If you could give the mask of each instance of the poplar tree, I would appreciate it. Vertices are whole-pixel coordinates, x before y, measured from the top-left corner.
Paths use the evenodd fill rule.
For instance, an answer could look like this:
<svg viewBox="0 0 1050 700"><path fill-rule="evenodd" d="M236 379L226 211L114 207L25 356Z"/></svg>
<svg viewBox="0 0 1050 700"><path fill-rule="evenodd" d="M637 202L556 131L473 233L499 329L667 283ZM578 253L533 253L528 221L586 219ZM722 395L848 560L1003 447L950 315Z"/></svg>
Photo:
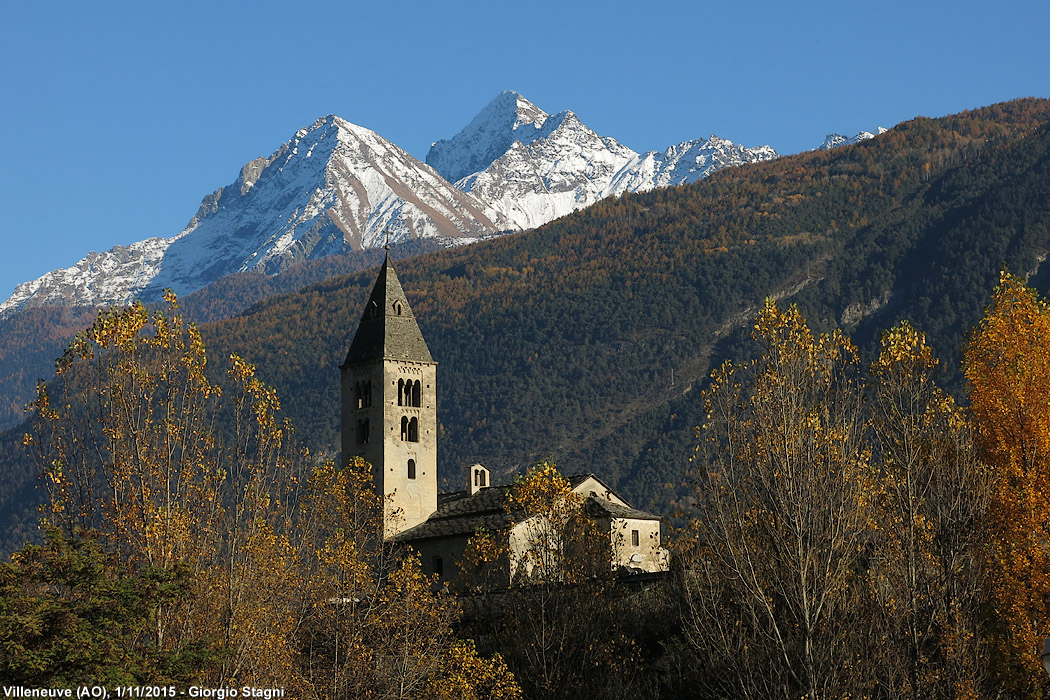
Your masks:
<svg viewBox="0 0 1050 700"><path fill-rule="evenodd" d="M1039 657L1044 637L1050 634L1050 305L1019 279L1004 272L992 296L992 301L965 351L964 371L971 388L971 408L976 424L976 437L982 459L990 466L994 475L990 501L990 550L986 562L986 574L992 600L990 622L993 629L994 671L1000 684L1016 697L1033 698L1046 697L1046 681Z"/></svg>
<svg viewBox="0 0 1050 700"><path fill-rule="evenodd" d="M985 687L987 662L982 641L981 612L986 600L981 571L989 486L989 472L976 460L968 418L935 383L936 360L923 335L905 321L883 335L880 354L872 364L866 389L874 473L868 565L870 610L859 618L869 629L872 643L863 649L871 669L864 675L877 685L871 689L889 698L975 698Z"/></svg>
<svg viewBox="0 0 1050 700"><path fill-rule="evenodd" d="M869 453L863 442L864 425L857 349L840 333L814 335L795 306L782 311L769 299L757 318L754 336L764 350L759 360L742 366L727 362L713 374L713 384L705 395L707 421L701 430L701 475L689 537L680 542L687 606L685 632L708 670L711 694L755 698L836 698L850 692L854 662L851 636L855 625L856 575L870 508Z"/></svg>

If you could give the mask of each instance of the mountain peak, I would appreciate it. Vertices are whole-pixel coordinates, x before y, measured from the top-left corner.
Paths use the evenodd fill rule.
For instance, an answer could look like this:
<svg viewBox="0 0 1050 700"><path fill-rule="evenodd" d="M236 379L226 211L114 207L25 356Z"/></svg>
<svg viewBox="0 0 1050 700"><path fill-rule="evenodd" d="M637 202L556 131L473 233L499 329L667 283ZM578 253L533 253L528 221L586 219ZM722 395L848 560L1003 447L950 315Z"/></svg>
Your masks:
<svg viewBox="0 0 1050 700"><path fill-rule="evenodd" d="M426 163L432 167L448 181L455 182L473 173L484 169L508 150L515 141L529 141L547 120L549 115L518 93L511 91L503 91L492 100L473 118L471 122L452 138L438 141L433 144L426 158Z"/></svg>
<svg viewBox="0 0 1050 700"><path fill-rule="evenodd" d="M872 139L879 135L886 133L887 129L880 126L875 134L864 130L852 137L847 137L846 135L838 133L832 133L828 134L823 142L816 150L829 150L836 147L852 145L860 142Z"/></svg>
<svg viewBox="0 0 1050 700"><path fill-rule="evenodd" d="M242 166L236 181L207 195L185 229L172 237L149 239L88 256L73 265L19 285L12 296L0 304L0 319L24 307L51 304L93 305L124 304L135 298L153 302L169 287L185 295L229 274L249 270L274 273L297 261L381 245L388 230L395 243L411 238L474 239L506 228L497 211L456 188L394 144L373 131L330 114L299 130L268 157L255 159Z"/></svg>
<svg viewBox="0 0 1050 700"><path fill-rule="evenodd" d="M475 119L485 117L492 118L496 121L505 121L512 116L511 129L516 130L528 125L541 126L548 116L545 112L520 94L514 91L508 90L502 92L483 109Z"/></svg>

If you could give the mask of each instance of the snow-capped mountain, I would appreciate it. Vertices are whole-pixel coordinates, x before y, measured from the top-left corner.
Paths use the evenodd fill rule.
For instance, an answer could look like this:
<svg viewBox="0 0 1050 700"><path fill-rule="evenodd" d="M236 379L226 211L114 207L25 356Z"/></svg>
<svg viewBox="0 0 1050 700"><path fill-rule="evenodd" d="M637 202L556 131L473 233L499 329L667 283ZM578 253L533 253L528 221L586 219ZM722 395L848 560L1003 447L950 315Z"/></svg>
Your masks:
<svg viewBox="0 0 1050 700"><path fill-rule="evenodd" d="M453 138L433 143L425 161L450 182L454 182L473 173L483 170L511 148L515 142L528 143L548 135L551 128L543 129L549 115L513 91L503 91L474 117L470 123Z"/></svg>
<svg viewBox="0 0 1050 700"><path fill-rule="evenodd" d="M202 288L224 275L249 269L271 274L296 261L371 247L412 238L436 238L450 246L498 233L538 226L609 196L692 182L720 168L777 157L771 147L745 148L714 136L642 154L590 129L570 110L550 115L515 92L501 93L453 138L433 143L425 165L374 132L330 115L299 131L268 158L257 158L244 166L235 182L206 196L185 230L169 238L155 237L88 256L73 265L19 285L12 296L0 305L0 319L26 307L45 305L90 306L156 300L168 286L182 295Z"/></svg>
<svg viewBox="0 0 1050 700"><path fill-rule="evenodd" d="M134 298L153 301L169 286L182 295L201 288L224 275L253 268L270 274L297 260L383 245L388 230L392 243L415 237L438 237L455 243L509 228L498 212L450 184L430 168L374 132L330 115L297 133L268 158L257 158L244 166L236 182L205 197L197 213L183 231L170 238L151 238L102 253L92 253L71 267L53 271L38 279L18 286L12 296L0 305L0 317L22 307L49 304L86 305L125 303Z"/></svg>
<svg viewBox="0 0 1050 700"><path fill-rule="evenodd" d="M662 152L651 151L638 156L615 176L607 194L619 195L628 192L646 191L655 188L691 183L703 178L721 168L774 159L779 156L771 146L748 148L713 135L709 139L687 141L668 148Z"/></svg>
<svg viewBox="0 0 1050 700"><path fill-rule="evenodd" d="M456 186L484 201L497 210L518 229L532 228L589 205L604 197L615 175L638 155L612 138L601 137L586 126L569 110L551 117L515 93L503 93L482 111L478 118L485 117L490 121L475 120L451 140L434 144L426 161L450 180L468 167L483 166L454 180ZM454 161L449 155L465 145L468 157ZM446 163L456 167L447 170Z"/></svg>
<svg viewBox="0 0 1050 700"><path fill-rule="evenodd" d="M816 150L829 150L836 147L850 145L871 139L886 132L887 128L877 127L877 133L873 133L866 131L862 131L852 137L848 137L842 134L836 133L828 134L823 142Z"/></svg>
<svg viewBox="0 0 1050 700"><path fill-rule="evenodd" d="M777 153L768 145L750 150L714 136L707 140L685 142L664 151L640 154L608 137L600 136L583 124L573 112L565 111L551 116L515 92L505 91L490 103L455 137L433 143L426 162L458 187L491 205L518 229L532 228L587 206L607 196L693 182L722 167L775 158Z"/></svg>

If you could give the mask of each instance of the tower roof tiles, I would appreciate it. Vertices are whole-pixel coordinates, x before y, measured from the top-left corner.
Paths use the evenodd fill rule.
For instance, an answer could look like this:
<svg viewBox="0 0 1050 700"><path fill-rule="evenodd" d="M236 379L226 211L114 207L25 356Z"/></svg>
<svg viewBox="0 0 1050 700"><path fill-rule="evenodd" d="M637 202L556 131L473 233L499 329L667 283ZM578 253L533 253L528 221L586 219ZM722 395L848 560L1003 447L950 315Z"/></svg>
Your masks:
<svg viewBox="0 0 1050 700"><path fill-rule="evenodd" d="M406 360L418 362L433 363L433 359L411 310L406 296L387 255L381 268L343 366L347 366L382 359Z"/></svg>

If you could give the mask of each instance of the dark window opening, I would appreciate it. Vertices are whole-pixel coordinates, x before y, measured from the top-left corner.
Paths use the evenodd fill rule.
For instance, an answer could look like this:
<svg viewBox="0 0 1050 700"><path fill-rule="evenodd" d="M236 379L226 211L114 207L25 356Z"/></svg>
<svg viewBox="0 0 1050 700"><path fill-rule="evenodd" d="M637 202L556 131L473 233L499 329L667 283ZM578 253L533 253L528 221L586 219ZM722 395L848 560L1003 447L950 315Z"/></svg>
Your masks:
<svg viewBox="0 0 1050 700"><path fill-rule="evenodd" d="M398 388L397 405L400 406L404 405L405 387L405 383L403 379L398 379Z"/></svg>
<svg viewBox="0 0 1050 700"><path fill-rule="evenodd" d="M421 382L417 380L412 383L412 406L421 407Z"/></svg>
<svg viewBox="0 0 1050 700"><path fill-rule="evenodd" d="M366 408L372 406L371 393L371 381L360 381L356 383L356 402L358 408Z"/></svg>
<svg viewBox="0 0 1050 700"><path fill-rule="evenodd" d="M362 420L358 420L357 425L357 444L367 444L369 435L369 422L367 418Z"/></svg>
<svg viewBox="0 0 1050 700"><path fill-rule="evenodd" d="M407 429L407 440L413 442L419 442L419 426L417 417L414 417L408 420Z"/></svg>
<svg viewBox="0 0 1050 700"><path fill-rule="evenodd" d="M401 441L408 441L408 429L409 421L407 417L402 417L401 422Z"/></svg>
<svg viewBox="0 0 1050 700"><path fill-rule="evenodd" d="M433 572L439 576L443 576L443 560L441 556L433 556L432 559L432 566Z"/></svg>
<svg viewBox="0 0 1050 700"><path fill-rule="evenodd" d="M639 534L639 530L632 530L631 533L632 545L636 547L639 546L640 541Z"/></svg>
<svg viewBox="0 0 1050 700"><path fill-rule="evenodd" d="M409 459L407 465L407 469L408 479L416 479L416 463L414 459Z"/></svg>
<svg viewBox="0 0 1050 700"><path fill-rule="evenodd" d="M486 481L486 476L484 471L479 469L474 471L474 485L477 487L483 487L487 486Z"/></svg>
<svg viewBox="0 0 1050 700"><path fill-rule="evenodd" d="M403 307L400 301L396 301L393 305L394 312L398 315L402 315Z"/></svg>

